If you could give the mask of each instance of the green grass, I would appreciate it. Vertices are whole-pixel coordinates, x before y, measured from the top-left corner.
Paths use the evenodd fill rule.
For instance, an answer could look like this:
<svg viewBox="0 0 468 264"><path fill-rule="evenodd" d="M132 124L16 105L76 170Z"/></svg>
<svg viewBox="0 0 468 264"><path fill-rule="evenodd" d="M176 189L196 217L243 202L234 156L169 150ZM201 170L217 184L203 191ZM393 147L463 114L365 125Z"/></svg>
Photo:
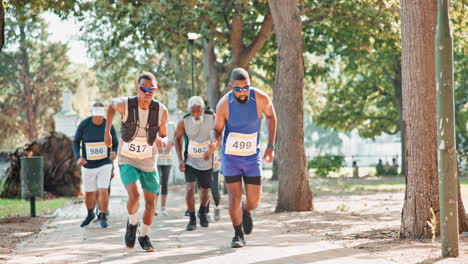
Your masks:
<svg viewBox="0 0 468 264"><path fill-rule="evenodd" d="M460 184L463 185L468 185L468 179L467 178L463 178L461 179L460 180Z"/></svg>
<svg viewBox="0 0 468 264"><path fill-rule="evenodd" d="M10 217L17 216L30 216L30 202L25 200L18 199L0 198L0 218ZM40 216L44 214L50 213L56 210L56 209L64 207L72 198L59 198L57 199L36 201L36 215Z"/></svg>
<svg viewBox="0 0 468 264"><path fill-rule="evenodd" d="M313 192L319 194L348 194L352 193L373 192L385 192L404 191L405 188L404 179L403 177L381 177L372 179L360 178L328 178L326 179L312 178L310 182L311 187Z"/></svg>
<svg viewBox="0 0 468 264"><path fill-rule="evenodd" d="M405 182L404 177L379 177L372 179L338 178L325 178L327 179L311 178L310 184L313 192L319 194L347 194L367 192L388 192L405 191ZM460 181L462 190L467 189L468 191L468 179L463 177Z"/></svg>
<svg viewBox="0 0 468 264"><path fill-rule="evenodd" d="M312 186L312 192L319 194L345 194L365 192L385 192L400 191L404 191L405 185L403 184L395 184L371 184L370 185L364 184L352 184L332 185L328 185Z"/></svg>

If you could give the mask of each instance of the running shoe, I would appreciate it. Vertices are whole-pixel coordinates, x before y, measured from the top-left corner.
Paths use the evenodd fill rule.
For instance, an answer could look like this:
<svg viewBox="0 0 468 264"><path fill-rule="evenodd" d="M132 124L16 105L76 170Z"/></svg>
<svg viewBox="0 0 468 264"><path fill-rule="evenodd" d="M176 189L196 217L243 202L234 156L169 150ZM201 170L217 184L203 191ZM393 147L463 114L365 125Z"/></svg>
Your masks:
<svg viewBox="0 0 468 264"><path fill-rule="evenodd" d="M220 219L220 208L215 208L214 211L214 219L215 221L219 221Z"/></svg>
<svg viewBox="0 0 468 264"><path fill-rule="evenodd" d="M231 247L234 248L240 248L246 245L246 244L245 240L243 236L240 236L236 234L233 238L231 243Z"/></svg>
<svg viewBox="0 0 468 264"><path fill-rule="evenodd" d="M99 223L102 228L107 228L108 226L107 219L107 215L103 213L100 213L98 217L99 219Z"/></svg>
<svg viewBox="0 0 468 264"><path fill-rule="evenodd" d="M90 223L95 217L96 216L94 212L92 214L88 214L84 221L81 223L80 227L83 227L89 225Z"/></svg>
<svg viewBox="0 0 468 264"><path fill-rule="evenodd" d="M196 229L196 218L190 218L189 222L186 228L187 231L191 231Z"/></svg>
<svg viewBox="0 0 468 264"><path fill-rule="evenodd" d="M127 247L128 248L134 248L136 237L136 233L138 225L139 224L133 225L132 226L128 220L127 223L125 237L125 244Z"/></svg>
<svg viewBox="0 0 468 264"><path fill-rule="evenodd" d="M141 247L141 248L147 252L153 252L154 250L154 249L150 241L150 239L147 235L145 236L138 236L138 240Z"/></svg>

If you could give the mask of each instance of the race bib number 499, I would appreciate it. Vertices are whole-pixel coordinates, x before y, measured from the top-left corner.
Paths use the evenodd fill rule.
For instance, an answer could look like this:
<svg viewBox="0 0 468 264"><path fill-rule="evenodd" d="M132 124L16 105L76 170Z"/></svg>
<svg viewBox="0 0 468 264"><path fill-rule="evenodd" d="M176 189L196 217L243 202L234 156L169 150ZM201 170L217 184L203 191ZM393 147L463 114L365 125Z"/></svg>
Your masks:
<svg viewBox="0 0 468 264"><path fill-rule="evenodd" d="M148 158L152 156L152 146L148 145L147 140L145 137L136 137L130 142L123 142L122 151L121 149L121 154L128 157L138 159L143 159Z"/></svg>
<svg viewBox="0 0 468 264"><path fill-rule="evenodd" d="M198 143L193 141L189 141L188 148L188 155L194 157L199 158L203 157L205 152L208 150L208 146L210 142L211 141L207 141L200 143Z"/></svg>
<svg viewBox="0 0 468 264"><path fill-rule="evenodd" d="M257 153L257 133L250 134L246 134L236 133L231 132L228 136L226 143L225 150L225 154L240 156L249 156Z"/></svg>
<svg viewBox="0 0 468 264"><path fill-rule="evenodd" d="M107 157L107 148L104 143L105 142L94 142L92 143L85 143L86 155L86 159L89 160L98 160L103 159Z"/></svg>

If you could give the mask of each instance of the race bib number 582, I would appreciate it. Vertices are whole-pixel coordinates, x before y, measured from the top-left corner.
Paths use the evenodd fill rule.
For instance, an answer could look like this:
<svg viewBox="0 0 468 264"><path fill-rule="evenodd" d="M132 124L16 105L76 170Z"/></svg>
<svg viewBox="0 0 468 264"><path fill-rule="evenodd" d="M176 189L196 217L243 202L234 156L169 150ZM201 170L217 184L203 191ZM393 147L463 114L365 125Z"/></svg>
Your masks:
<svg viewBox="0 0 468 264"><path fill-rule="evenodd" d="M249 156L257 153L257 133L250 134L246 134L236 133L230 132L226 141L225 154L241 156Z"/></svg>
<svg viewBox="0 0 468 264"><path fill-rule="evenodd" d="M194 157L199 158L203 157L205 152L208 150L208 146L210 142L211 141L207 141L200 143L192 141L189 141L188 148L188 155Z"/></svg>

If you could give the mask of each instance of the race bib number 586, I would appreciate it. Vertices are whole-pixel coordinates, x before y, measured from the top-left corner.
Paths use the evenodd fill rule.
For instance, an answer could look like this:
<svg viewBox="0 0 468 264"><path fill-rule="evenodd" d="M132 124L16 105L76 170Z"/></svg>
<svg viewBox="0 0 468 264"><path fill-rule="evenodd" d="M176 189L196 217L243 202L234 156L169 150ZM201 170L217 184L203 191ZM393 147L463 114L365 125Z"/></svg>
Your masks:
<svg viewBox="0 0 468 264"><path fill-rule="evenodd" d="M249 156L257 153L257 133L250 134L246 134L236 133L230 132L226 141L225 154L241 156Z"/></svg>
<svg viewBox="0 0 468 264"><path fill-rule="evenodd" d="M136 137L130 142L123 142L122 151L121 149L121 154L128 157L138 159L143 159L148 158L152 156L152 147L147 143L147 139L143 137Z"/></svg>

